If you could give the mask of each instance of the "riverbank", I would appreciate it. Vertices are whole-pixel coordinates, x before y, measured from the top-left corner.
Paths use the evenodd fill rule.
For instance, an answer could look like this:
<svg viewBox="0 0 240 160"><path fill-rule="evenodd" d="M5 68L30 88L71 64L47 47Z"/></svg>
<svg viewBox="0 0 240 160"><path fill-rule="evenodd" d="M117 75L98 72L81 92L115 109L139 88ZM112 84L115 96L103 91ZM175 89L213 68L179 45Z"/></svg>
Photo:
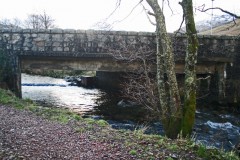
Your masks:
<svg viewBox="0 0 240 160"><path fill-rule="evenodd" d="M147 135L143 134L143 130L137 130L133 132L120 130L115 130L109 127L106 121L101 120L97 121L90 119L83 119L78 115L63 109L52 109L35 105L29 100L19 100L9 92L4 91L0 89L0 159L75 159L159 159L220 159L231 159L235 160L240 159L232 152L226 152L216 149L208 149L202 145L198 145L189 140L183 139L171 140L161 136L155 135Z"/></svg>

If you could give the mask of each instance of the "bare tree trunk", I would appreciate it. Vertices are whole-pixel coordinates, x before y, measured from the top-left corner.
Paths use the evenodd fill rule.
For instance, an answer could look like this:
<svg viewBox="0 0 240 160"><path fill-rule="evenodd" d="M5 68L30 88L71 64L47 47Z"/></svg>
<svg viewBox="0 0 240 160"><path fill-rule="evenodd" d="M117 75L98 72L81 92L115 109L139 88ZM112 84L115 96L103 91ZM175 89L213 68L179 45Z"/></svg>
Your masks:
<svg viewBox="0 0 240 160"><path fill-rule="evenodd" d="M197 32L195 26L194 16L193 13L192 0L183 0L181 4L183 9L185 20L186 27L187 41L187 45L185 61L185 80L184 101L183 111L182 128L182 135L184 136L188 136L191 134L195 119L196 101L196 71L195 67L197 62L197 55L198 47Z"/></svg>
<svg viewBox="0 0 240 160"><path fill-rule="evenodd" d="M162 11L159 5L157 0L146 0L147 2L153 10L155 16L157 27L156 31L157 37L157 73L158 89L161 108L162 112L161 117L166 135L170 138L176 138L179 133L180 133L181 129L181 122L182 114L181 101L178 88L175 71L175 65L174 58L171 41L167 33L166 28L165 19ZM166 72L168 86L166 87L164 75Z"/></svg>

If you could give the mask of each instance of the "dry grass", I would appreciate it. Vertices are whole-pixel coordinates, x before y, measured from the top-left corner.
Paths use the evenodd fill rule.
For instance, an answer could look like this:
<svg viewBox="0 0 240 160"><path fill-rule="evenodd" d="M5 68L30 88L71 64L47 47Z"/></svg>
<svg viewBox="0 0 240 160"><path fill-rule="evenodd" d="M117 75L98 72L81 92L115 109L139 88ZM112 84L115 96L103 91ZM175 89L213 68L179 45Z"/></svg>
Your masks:
<svg viewBox="0 0 240 160"><path fill-rule="evenodd" d="M239 36L240 34L240 19L239 19L235 21L237 23L235 24L234 22L230 22L230 23L219 26L215 28L213 28L212 33L214 35L222 35L235 36ZM211 34L211 30L207 30L207 31L200 32L199 34L205 35L209 35Z"/></svg>

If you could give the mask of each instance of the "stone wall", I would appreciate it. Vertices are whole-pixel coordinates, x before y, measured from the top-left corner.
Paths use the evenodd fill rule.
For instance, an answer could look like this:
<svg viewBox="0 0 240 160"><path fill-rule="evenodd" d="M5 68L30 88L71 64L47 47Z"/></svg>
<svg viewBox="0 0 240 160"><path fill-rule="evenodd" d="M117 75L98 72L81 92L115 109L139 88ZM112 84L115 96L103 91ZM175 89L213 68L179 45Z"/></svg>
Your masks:
<svg viewBox="0 0 240 160"><path fill-rule="evenodd" d="M116 32L96 31L72 30L2 30L0 33L0 45L5 47L10 50L17 52L18 55L29 55L52 56L71 56L75 57L88 56L85 54L89 54L92 57L100 55L100 53L107 53L110 47L112 47L120 41L125 41L130 44L137 43L137 41L141 41L141 43L150 44L155 43L154 33L146 33L124 32Z"/></svg>
<svg viewBox="0 0 240 160"><path fill-rule="evenodd" d="M155 33L143 32L100 31L88 30L31 30L27 29L25 30L0 30L0 47L4 47L18 55L49 56L59 56L82 57L86 56L91 57L96 57L109 56L109 52L122 49L122 45L139 47L146 46L154 52L156 48L155 37ZM232 61L237 52L239 54L239 47L236 46L239 44L239 37L223 36L206 36L200 35L199 38L200 43L199 54L199 60L208 61L216 61L227 62ZM186 37L182 36L177 36L171 35L173 42L173 46L176 60L183 60L185 53L185 49Z"/></svg>

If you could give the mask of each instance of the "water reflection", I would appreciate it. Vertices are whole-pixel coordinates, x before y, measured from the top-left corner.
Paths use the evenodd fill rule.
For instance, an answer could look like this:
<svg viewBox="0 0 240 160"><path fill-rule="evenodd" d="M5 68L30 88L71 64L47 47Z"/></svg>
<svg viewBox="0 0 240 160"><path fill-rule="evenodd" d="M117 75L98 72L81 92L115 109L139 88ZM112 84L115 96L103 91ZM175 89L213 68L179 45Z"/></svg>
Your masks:
<svg viewBox="0 0 240 160"><path fill-rule="evenodd" d="M138 105L129 105L123 106L125 105L119 105L119 101L120 103L122 100L122 99L119 95L121 94L120 93L116 91L105 91L97 100L97 105L93 111L92 110L92 114L99 115L103 115L105 119L109 119L114 120L119 122L122 121L132 121L136 122L143 123L147 121L151 121L150 116L149 118L150 113L148 113L148 110L147 110L142 107Z"/></svg>
<svg viewBox="0 0 240 160"><path fill-rule="evenodd" d="M33 100L45 106L50 106L68 108L76 112L80 113L84 113L92 111L97 105L96 103L96 99L97 99L101 96L102 92L98 89L88 89L75 86L68 86L68 82L66 82L62 79L50 78L52 77L33 76L25 74L22 74L22 94L23 98L28 98Z"/></svg>

